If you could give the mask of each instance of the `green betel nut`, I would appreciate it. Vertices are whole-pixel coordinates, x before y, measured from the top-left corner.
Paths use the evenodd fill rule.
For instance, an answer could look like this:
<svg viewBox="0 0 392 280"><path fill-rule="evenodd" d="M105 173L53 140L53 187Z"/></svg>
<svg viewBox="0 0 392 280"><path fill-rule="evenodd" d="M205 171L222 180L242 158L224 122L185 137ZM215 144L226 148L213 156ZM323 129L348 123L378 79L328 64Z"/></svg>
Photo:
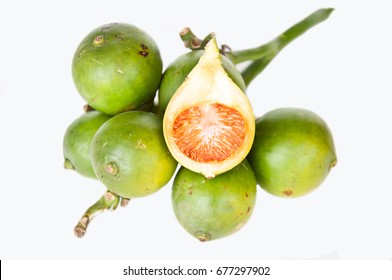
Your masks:
<svg viewBox="0 0 392 280"><path fill-rule="evenodd" d="M102 124L112 117L98 111L90 111L85 113L72 122L67 129L64 136L63 143L64 167L75 171L84 176L92 178L96 178L90 159L90 149L92 140L96 132Z"/></svg>
<svg viewBox="0 0 392 280"><path fill-rule="evenodd" d="M93 167L98 179L112 192L122 197L128 198L143 197L154 193L167 184L172 177L178 164L171 155L164 141L162 129L162 118L152 113L137 111L131 111L116 115L109 120L98 130L93 139L91 151L91 156Z"/></svg>
<svg viewBox="0 0 392 280"><path fill-rule="evenodd" d="M79 93L87 103L96 109L110 115L114 115L124 111L133 110L149 105L154 99L162 74L162 61L159 50L154 40L144 31L133 25L122 23L114 23L101 26L90 32L82 41L79 45L74 55L72 65L72 72L74 83Z"/></svg>
<svg viewBox="0 0 392 280"><path fill-rule="evenodd" d="M193 236L203 242L220 238L233 234L241 228L250 218L256 202L256 181L254 173L246 160L227 172L217 176L212 179L207 179L202 175L181 167L175 177L172 190L172 202L174 213L181 226Z"/></svg>
<svg viewBox="0 0 392 280"><path fill-rule="evenodd" d="M324 120L313 112L304 109L294 108L281 108L269 112L256 120L256 133L254 142L251 150L247 158L255 172L258 183L264 190L274 195L282 197L297 197L305 195L315 189L322 183L329 173L330 169L336 164L337 160L332 134Z"/></svg>

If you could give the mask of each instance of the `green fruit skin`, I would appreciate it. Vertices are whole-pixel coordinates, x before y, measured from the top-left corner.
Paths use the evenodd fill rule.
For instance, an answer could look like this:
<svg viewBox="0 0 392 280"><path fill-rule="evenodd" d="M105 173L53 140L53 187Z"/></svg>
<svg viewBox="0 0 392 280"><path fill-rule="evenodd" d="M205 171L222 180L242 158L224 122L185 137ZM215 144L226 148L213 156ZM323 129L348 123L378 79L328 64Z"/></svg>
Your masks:
<svg viewBox="0 0 392 280"><path fill-rule="evenodd" d="M158 47L153 39L144 31L133 25L122 23L114 23L101 26L90 32L82 41L75 52L72 63L72 74L74 83L79 93L88 104L97 110L111 115L130 110L135 110L150 102L154 99L162 74L162 61Z"/></svg>
<svg viewBox="0 0 392 280"><path fill-rule="evenodd" d="M156 114L140 111L130 111L116 115L108 121L99 129L94 137L91 150L91 156L94 170L99 180L111 191L122 197L129 198L143 197L152 194L168 183L175 171L177 163L170 153L164 140L162 126L162 118Z"/></svg>
<svg viewBox="0 0 392 280"><path fill-rule="evenodd" d="M89 111L80 116L69 125L65 133L63 140L63 153L65 161L64 166L69 169L73 169L81 175L91 178L96 178L90 158L90 149L92 140L96 132L102 124L112 117L98 111Z"/></svg>
<svg viewBox="0 0 392 280"><path fill-rule="evenodd" d="M172 190L172 204L175 215L180 224L192 235L201 241L215 240L232 234L241 228L249 219L255 206L257 185L255 175L248 162L245 160L229 171L217 176L212 179L207 179L202 175L181 167L175 177Z"/></svg>
<svg viewBox="0 0 392 280"><path fill-rule="evenodd" d="M329 173L330 169L336 164L337 159L332 135L327 125L323 119L314 113L308 110L297 108L280 108L269 112L256 120L256 133L254 142L251 150L247 158L255 172L258 184L265 190L274 195L281 197L299 197L309 193L315 189L322 183Z"/></svg>
<svg viewBox="0 0 392 280"><path fill-rule="evenodd" d="M204 52L204 50L195 50L182 55L169 65L163 74L161 83L159 87L158 98L157 113L163 115L170 100L176 91L180 86L191 71L196 65ZM222 56L222 64L224 68L228 75L239 88L244 92L246 91L246 86L244 81L239 71L233 63L226 56Z"/></svg>

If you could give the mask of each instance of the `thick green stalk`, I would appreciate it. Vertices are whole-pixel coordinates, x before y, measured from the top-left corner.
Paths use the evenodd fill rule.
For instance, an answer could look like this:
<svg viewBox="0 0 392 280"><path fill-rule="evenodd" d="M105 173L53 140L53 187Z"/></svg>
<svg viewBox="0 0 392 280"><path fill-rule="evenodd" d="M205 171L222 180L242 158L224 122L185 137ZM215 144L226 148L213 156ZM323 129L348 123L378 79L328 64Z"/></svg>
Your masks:
<svg viewBox="0 0 392 280"><path fill-rule="evenodd" d="M334 9L328 8L326 9L319 9L285 31L279 36L268 43L255 48L237 51L228 53L227 56L236 64L246 61L253 61L249 66L242 71L242 75L245 81L246 85L249 85L252 80L266 68L266 67L281 50L290 43L311 28L327 19Z"/></svg>
<svg viewBox="0 0 392 280"><path fill-rule="evenodd" d="M334 9L329 8L327 9L320 9L310 15L285 31L276 38L268 43L258 47L254 48L237 51L230 52L226 55L232 60L233 63L238 64L245 61L253 60L257 60L263 58L268 55L275 54L279 53L285 46L314 26L323 21L327 19Z"/></svg>
<svg viewBox="0 0 392 280"><path fill-rule="evenodd" d="M273 60L274 56L265 56L265 57L254 61L243 70L242 69L241 74L247 87L248 87L251 82L252 81L267 67L269 63Z"/></svg>

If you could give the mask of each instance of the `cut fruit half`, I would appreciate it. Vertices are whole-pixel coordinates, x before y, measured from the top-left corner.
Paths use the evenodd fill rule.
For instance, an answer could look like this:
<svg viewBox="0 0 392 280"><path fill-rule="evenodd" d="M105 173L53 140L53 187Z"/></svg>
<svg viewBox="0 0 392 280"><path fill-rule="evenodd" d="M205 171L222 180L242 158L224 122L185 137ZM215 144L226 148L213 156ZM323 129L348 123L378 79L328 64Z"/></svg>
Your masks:
<svg viewBox="0 0 392 280"><path fill-rule="evenodd" d="M209 179L229 170L240 163L246 156L251 148L254 139L255 127L255 121L252 107L245 93L232 81L224 70L215 37L206 46L205 51L198 63L189 74L187 78L172 97L167 107L164 117L164 132L165 140L171 153L180 164L191 170L202 174Z"/></svg>

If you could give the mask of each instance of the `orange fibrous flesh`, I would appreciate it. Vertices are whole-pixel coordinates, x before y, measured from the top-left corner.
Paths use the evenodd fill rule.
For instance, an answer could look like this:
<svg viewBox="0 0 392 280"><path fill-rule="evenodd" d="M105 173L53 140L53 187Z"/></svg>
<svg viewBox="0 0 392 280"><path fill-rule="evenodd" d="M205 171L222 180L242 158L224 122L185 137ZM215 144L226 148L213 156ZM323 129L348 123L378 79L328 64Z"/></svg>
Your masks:
<svg viewBox="0 0 392 280"><path fill-rule="evenodd" d="M219 162L224 160L234 154L244 141L246 132L244 117L235 109L219 103L214 104L208 104L190 107L182 111L176 118L173 125L173 134L176 144L182 153L191 159L198 162L202 163Z"/></svg>

